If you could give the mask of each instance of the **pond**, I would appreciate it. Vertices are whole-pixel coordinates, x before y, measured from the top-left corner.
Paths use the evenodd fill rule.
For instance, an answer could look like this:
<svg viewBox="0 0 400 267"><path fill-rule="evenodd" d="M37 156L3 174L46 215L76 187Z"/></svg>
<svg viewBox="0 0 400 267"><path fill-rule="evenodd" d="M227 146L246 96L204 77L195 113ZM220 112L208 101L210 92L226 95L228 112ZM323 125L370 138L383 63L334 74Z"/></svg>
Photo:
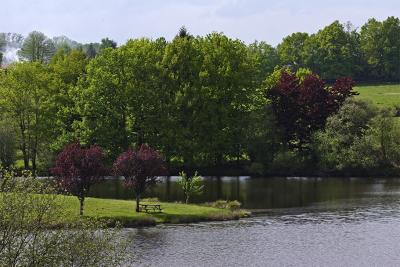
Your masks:
<svg viewBox="0 0 400 267"><path fill-rule="evenodd" d="M277 178L251 179L243 177L223 177L221 178L205 178L205 194L194 199L196 201L209 201L217 199L238 199L248 208L263 211L256 216L238 221L202 223L186 225L164 225L151 228L127 229L123 231L132 238L131 251L135 258L131 264L137 266L400 266L400 179L321 178ZM181 200L182 196L172 178L168 183L159 184L149 195L158 197L163 200ZM107 187L99 187L92 191L94 196L109 197L130 198L130 194L123 189L118 182L108 181Z"/></svg>
<svg viewBox="0 0 400 267"><path fill-rule="evenodd" d="M261 178L239 177L207 177L203 179L204 189L204 194L192 197L192 202L197 203L201 203L219 200L239 200L245 208L252 209L267 209L301 207L305 207L315 203L334 201L341 199L352 199L363 198L367 192L395 192L400 187L400 179L378 179L356 178L303 178L299 177L283 178ZM176 177L161 178L159 183L145 194L145 197L157 197L162 201L183 201L184 197L182 191L176 181ZM105 198L124 199L134 199L134 193L123 186L123 181L112 179L93 187L90 192L90 196Z"/></svg>

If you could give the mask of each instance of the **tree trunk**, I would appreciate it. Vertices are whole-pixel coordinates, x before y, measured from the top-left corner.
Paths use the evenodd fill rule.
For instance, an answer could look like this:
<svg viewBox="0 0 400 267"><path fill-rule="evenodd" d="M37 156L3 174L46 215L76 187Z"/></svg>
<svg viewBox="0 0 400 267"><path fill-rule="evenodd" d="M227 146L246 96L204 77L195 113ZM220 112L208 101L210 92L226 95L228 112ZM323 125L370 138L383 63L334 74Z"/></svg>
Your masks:
<svg viewBox="0 0 400 267"><path fill-rule="evenodd" d="M189 204L189 197L190 197L188 193L186 196L186 204Z"/></svg>
<svg viewBox="0 0 400 267"><path fill-rule="evenodd" d="M136 212L140 212L140 206L139 208L140 200L140 194L136 194Z"/></svg>
<svg viewBox="0 0 400 267"><path fill-rule="evenodd" d="M84 202L85 198L86 197L82 196L80 198L79 196L80 208L80 213L79 211L80 216L83 216L84 208Z"/></svg>
<svg viewBox="0 0 400 267"><path fill-rule="evenodd" d="M31 154L32 168L33 175L36 176L36 171L37 167L36 164L37 152L38 140L37 136L35 136L35 140L33 145Z"/></svg>
<svg viewBox="0 0 400 267"><path fill-rule="evenodd" d="M29 169L29 156L27 152L27 146L26 142L25 127L21 124L20 123L21 137L21 148L23 156L24 165L24 169L27 170Z"/></svg>

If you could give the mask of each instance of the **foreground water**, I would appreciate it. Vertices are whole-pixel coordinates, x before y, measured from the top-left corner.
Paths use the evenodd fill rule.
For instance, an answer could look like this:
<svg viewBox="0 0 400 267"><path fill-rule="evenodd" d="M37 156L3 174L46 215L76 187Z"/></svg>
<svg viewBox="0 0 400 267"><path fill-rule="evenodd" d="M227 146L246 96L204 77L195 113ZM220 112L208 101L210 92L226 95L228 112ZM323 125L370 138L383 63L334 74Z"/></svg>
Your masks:
<svg viewBox="0 0 400 267"><path fill-rule="evenodd" d="M400 266L400 179L320 179L280 178L264 180L226 178L220 185L219 194L226 198L237 193L246 206L250 208L263 209L263 213L258 216L238 221L205 223L186 225L165 225L152 228L134 229L126 229L125 233L132 238L131 251L135 258L131 265L148 266ZM216 185L209 181L206 194L217 199ZM165 193L165 183L157 189ZM234 186L237 181L240 191Z"/></svg>

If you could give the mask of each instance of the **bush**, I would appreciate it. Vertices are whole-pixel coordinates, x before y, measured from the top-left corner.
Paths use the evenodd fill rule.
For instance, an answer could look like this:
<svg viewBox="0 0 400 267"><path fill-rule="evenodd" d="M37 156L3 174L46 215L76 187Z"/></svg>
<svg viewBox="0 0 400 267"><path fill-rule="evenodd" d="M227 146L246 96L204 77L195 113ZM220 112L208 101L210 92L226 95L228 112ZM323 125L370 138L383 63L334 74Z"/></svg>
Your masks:
<svg viewBox="0 0 400 267"><path fill-rule="evenodd" d="M239 201L235 200L233 201L229 201L227 206L229 206L227 207L231 210L239 210L241 207L241 203Z"/></svg>
<svg viewBox="0 0 400 267"><path fill-rule="evenodd" d="M236 200L232 201L222 200L218 200L209 204L211 205L209 206L221 209L239 210L241 206L241 204L240 202Z"/></svg>
<svg viewBox="0 0 400 267"><path fill-rule="evenodd" d="M68 216L63 209L63 196L54 195L55 190L49 185L31 177L30 173L23 173L23 179L16 179L12 172L1 170L0 175L0 266L118 266L124 259L124 255L127 242L121 238L119 229L105 229L106 223L97 221L77 221L68 225L61 225L60 219Z"/></svg>
<svg viewBox="0 0 400 267"><path fill-rule="evenodd" d="M395 117L395 112L392 110L379 109L367 102L352 99L347 101L337 113L329 118L324 131L318 132L315 136L315 146L316 152L320 157L320 168L326 171L335 171L358 174L364 174L375 168L381 170L400 168L400 129Z"/></svg>

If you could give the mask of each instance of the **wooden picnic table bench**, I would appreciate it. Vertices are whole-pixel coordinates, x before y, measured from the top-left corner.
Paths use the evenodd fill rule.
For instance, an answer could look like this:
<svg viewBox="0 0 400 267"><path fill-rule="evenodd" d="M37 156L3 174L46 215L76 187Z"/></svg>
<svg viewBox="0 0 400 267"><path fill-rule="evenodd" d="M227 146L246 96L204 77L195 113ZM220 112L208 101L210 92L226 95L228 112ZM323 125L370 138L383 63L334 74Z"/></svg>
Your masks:
<svg viewBox="0 0 400 267"><path fill-rule="evenodd" d="M153 212L160 212L160 213L162 212L161 205L159 204L139 204L140 211L145 211L146 213Z"/></svg>

